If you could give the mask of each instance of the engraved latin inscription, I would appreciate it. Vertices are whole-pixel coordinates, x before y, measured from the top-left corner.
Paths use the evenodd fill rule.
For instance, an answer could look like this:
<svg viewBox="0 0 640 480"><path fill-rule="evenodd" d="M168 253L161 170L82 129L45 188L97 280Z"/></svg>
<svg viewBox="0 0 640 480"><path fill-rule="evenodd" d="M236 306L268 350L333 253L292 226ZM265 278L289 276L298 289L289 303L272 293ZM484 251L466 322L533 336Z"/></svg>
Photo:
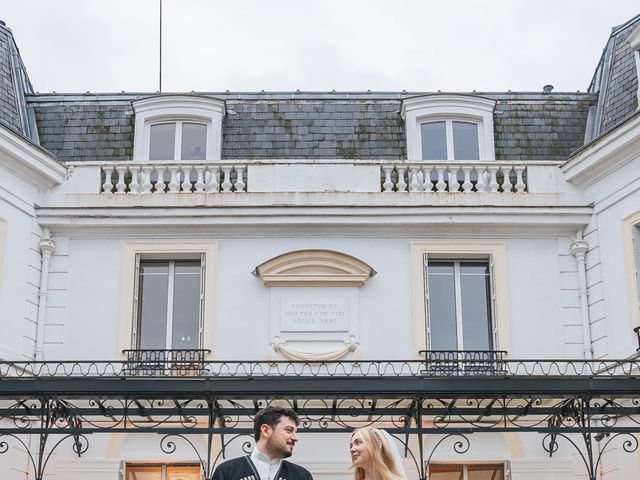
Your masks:
<svg viewBox="0 0 640 480"><path fill-rule="evenodd" d="M281 327L282 331L349 331L349 322L348 297L331 297L286 297L282 299L281 308Z"/></svg>

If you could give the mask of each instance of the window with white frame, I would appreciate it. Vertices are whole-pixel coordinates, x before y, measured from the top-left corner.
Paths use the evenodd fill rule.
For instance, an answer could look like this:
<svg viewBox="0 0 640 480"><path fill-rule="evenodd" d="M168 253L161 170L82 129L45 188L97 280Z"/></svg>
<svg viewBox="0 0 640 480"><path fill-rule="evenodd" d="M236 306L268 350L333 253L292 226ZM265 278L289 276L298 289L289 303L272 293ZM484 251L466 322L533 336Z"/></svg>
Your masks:
<svg viewBox="0 0 640 480"><path fill-rule="evenodd" d="M636 224L631 227L632 231L632 239L634 258L634 269L637 291L636 289L637 297L640 302L640 225Z"/></svg>
<svg viewBox="0 0 640 480"><path fill-rule="evenodd" d="M193 375L201 371L203 361L212 357L214 344L215 307L217 268L217 241L170 241L158 239L124 242L122 259L120 320L118 331L118 348L128 362L127 367L132 374L154 373L160 370L170 370L182 375Z"/></svg>
<svg viewBox="0 0 640 480"><path fill-rule="evenodd" d="M429 258L425 255L424 260L427 289L426 295L427 311L427 334L429 350L469 351L491 351L495 347L493 316L493 298L491 280L492 267L490 258L478 259L457 259Z"/></svg>
<svg viewBox="0 0 640 480"><path fill-rule="evenodd" d="M177 121L150 124L149 153L149 160L205 160L207 151L207 133L208 125L205 123L196 123L185 121Z"/></svg>
<svg viewBox="0 0 640 480"><path fill-rule="evenodd" d="M429 467L429 480L505 480L505 464L431 464Z"/></svg>
<svg viewBox="0 0 640 480"><path fill-rule="evenodd" d="M502 242L451 241L443 240L418 240L411 242L412 313L415 348L420 357L435 360L497 360L510 350L509 293L506 257L506 244Z"/></svg>
<svg viewBox="0 0 640 480"><path fill-rule="evenodd" d="M133 157L135 161L167 161L184 160L199 161L220 159L222 118L226 112L224 101L216 98L191 95L168 95L151 97L133 102L135 117L134 150Z"/></svg>
<svg viewBox="0 0 640 480"><path fill-rule="evenodd" d="M146 350L191 350L200 349L203 326L204 274L204 255L197 259L163 260L142 258L139 253L136 257L136 280L134 288L134 303L135 315L133 333L133 345L135 349Z"/></svg>
<svg viewBox="0 0 640 480"><path fill-rule="evenodd" d="M126 480L201 480L201 470L199 465L179 465L157 464L150 465L148 464L127 464L125 476Z"/></svg>
<svg viewBox="0 0 640 480"><path fill-rule="evenodd" d="M407 156L409 160L427 160L431 161L448 160L495 160L493 129L493 112L495 105L495 100L471 95L434 94L418 97L414 97L403 100L401 112L406 124Z"/></svg>
<svg viewBox="0 0 640 480"><path fill-rule="evenodd" d="M423 160L479 160L479 132L478 123L470 121L465 121L449 119L431 120L420 124L421 145L422 157Z"/></svg>

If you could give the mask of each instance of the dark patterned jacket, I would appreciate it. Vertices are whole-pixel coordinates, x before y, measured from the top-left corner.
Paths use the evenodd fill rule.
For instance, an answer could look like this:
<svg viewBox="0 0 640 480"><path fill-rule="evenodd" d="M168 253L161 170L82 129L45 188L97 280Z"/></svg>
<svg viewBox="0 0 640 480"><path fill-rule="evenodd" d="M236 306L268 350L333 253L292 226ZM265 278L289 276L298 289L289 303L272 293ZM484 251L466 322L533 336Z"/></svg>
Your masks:
<svg viewBox="0 0 640 480"><path fill-rule="evenodd" d="M261 480L257 470L249 456L243 456L223 462L215 469L212 480ZM300 466L287 461L283 460L279 469L275 476L275 480L313 480L311 473L307 470Z"/></svg>

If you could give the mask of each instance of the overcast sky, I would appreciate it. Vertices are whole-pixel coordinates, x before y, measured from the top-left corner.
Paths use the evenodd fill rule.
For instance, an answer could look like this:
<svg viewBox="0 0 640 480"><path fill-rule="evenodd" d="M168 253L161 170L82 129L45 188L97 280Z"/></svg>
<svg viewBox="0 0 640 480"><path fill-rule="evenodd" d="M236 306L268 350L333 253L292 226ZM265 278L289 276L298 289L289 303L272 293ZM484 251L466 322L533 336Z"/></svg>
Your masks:
<svg viewBox="0 0 640 480"><path fill-rule="evenodd" d="M549 82L557 91L586 90L611 29L640 13L639 0L404 0L163 0L163 91L276 91L303 90L326 91L406 90L419 91L538 91ZM35 90L65 92L150 92L158 90L159 0L0 0L0 18L12 29Z"/></svg>

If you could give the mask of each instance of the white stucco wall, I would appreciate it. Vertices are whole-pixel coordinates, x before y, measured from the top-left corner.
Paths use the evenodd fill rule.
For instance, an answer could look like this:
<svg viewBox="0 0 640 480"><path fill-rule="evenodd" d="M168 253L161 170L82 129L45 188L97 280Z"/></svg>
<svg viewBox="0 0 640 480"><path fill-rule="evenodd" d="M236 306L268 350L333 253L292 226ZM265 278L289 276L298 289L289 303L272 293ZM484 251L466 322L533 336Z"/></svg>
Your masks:
<svg viewBox="0 0 640 480"><path fill-rule="evenodd" d="M214 357L220 359L256 359L279 358L270 348L270 289L251 273L257 265L273 257L289 251L315 248L336 250L356 257L372 266L378 273L358 290L359 348L356 358L399 359L417 358L414 350L412 316L412 290L410 246L415 237L404 238L340 236L338 229L332 237L307 237L302 230L299 237L226 236L218 240L217 290L214 299L215 331L204 332L214 337ZM48 318L51 325L47 330L48 358L76 359L117 358L120 321L121 286L125 238L55 237L59 247L53 260L52 284L58 287L52 295ZM481 241L505 242L507 255L510 353L511 358L561 358L567 356L567 345L581 341L580 327L568 328L565 324L566 311L577 303L575 276L562 271L561 262L570 266L571 258L567 259L568 238L494 238ZM157 235L135 241L158 241ZM453 240L444 236L436 239L446 243ZM193 234L190 238L201 240L202 236Z"/></svg>
<svg viewBox="0 0 640 480"><path fill-rule="evenodd" d="M0 196L0 228L4 233L0 233L0 309L0 357L7 359L19 359L32 358L34 352L40 270L40 262L39 243L41 230L35 219L34 205L40 193L37 187L12 171L0 165L0 176L3 180Z"/></svg>

